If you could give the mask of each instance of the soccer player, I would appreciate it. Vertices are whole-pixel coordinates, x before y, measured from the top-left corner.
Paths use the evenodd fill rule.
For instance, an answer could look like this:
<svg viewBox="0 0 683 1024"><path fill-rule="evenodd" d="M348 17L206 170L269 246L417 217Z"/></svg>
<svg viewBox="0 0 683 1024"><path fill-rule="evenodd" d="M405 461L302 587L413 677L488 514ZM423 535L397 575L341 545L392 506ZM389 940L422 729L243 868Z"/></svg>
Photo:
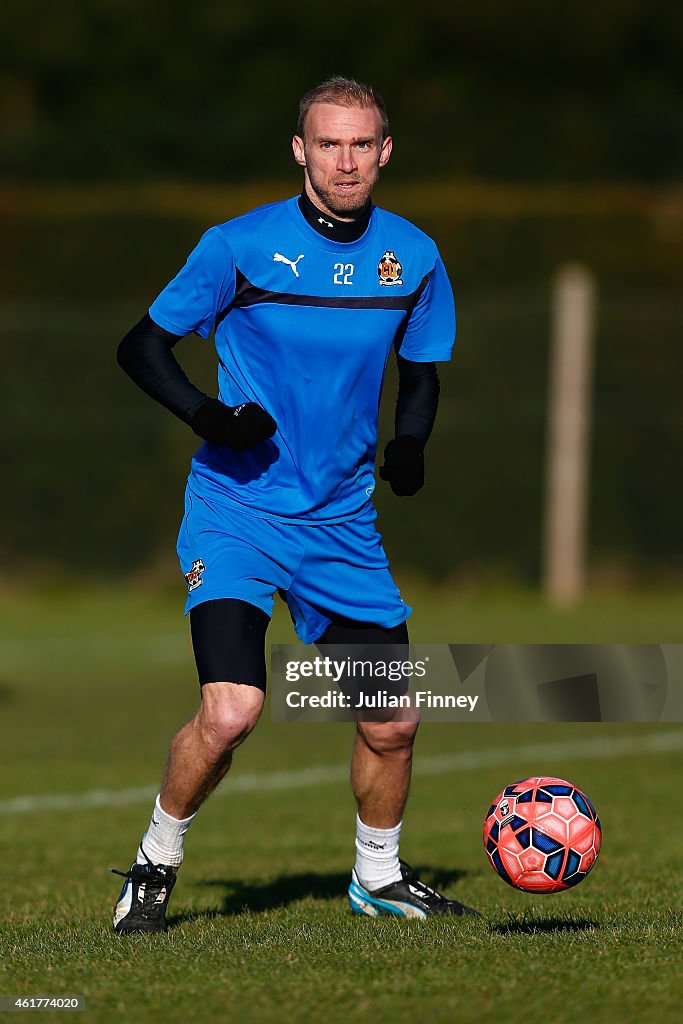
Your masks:
<svg viewBox="0 0 683 1024"><path fill-rule="evenodd" d="M165 931L166 908L183 856L183 839L201 805L229 770L233 752L256 726L266 696L265 639L276 589L286 601L298 636L304 643L406 645L409 612L390 574L372 504L379 399L386 365L393 347L398 360L399 384L394 437L387 445L379 475L399 497L413 495L424 483L423 451L435 419L439 389L435 361L450 359L456 329L452 291L435 243L410 223L371 204L373 186L393 151L384 102L372 88L338 76L312 89L302 98L292 152L304 175L302 194L208 229L177 275L118 346L119 364L142 389L189 425L204 442L193 458L177 550L188 589L187 605L201 692L199 711L172 739L160 793L113 914L116 933ZM416 721L398 715L389 721L358 722L350 776L356 801L356 862L348 894L354 912L418 917L468 913L470 909L423 884L398 855L402 816L409 786ZM173 353L176 343L191 332L207 339L213 329L219 362L219 398L207 397L187 379Z"/></svg>

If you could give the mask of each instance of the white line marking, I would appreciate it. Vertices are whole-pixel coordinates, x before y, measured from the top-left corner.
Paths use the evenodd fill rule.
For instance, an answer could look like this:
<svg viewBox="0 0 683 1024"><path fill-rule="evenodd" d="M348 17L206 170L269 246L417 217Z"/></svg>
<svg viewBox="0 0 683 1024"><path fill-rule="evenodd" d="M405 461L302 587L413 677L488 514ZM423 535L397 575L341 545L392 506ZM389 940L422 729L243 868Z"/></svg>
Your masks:
<svg viewBox="0 0 683 1024"><path fill-rule="evenodd" d="M683 751L683 729L644 734L607 737L594 736L586 739L468 751L456 754L416 757L414 773L416 777L469 772L491 767L529 761L538 762L532 771L542 773L556 771L558 759L609 759L650 754L662 754ZM0 815L15 815L39 811L70 810L131 805L152 800L158 791L158 786L148 785L118 790L98 789L82 793L22 796L0 801ZM297 770L266 773L247 773L236 775L217 791L216 796L272 791L293 790L347 781L349 774L348 764L313 766Z"/></svg>

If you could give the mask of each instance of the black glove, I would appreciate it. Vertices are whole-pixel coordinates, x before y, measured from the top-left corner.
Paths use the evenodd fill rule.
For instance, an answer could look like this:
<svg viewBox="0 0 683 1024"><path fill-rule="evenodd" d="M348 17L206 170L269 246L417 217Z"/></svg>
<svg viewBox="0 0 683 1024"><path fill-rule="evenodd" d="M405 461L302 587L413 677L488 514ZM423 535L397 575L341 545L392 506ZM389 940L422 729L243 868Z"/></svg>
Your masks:
<svg viewBox="0 0 683 1024"><path fill-rule="evenodd" d="M388 442L384 451L384 464L379 471L380 478L389 482L394 493L398 496L412 496L424 485L424 459L422 446L418 439L410 435L403 435Z"/></svg>
<svg viewBox="0 0 683 1024"><path fill-rule="evenodd" d="M213 445L226 445L237 451L243 451L254 447L273 435L277 428L276 422L265 410L255 403L251 402L231 408L215 398L207 398L193 414L191 424L193 432Z"/></svg>

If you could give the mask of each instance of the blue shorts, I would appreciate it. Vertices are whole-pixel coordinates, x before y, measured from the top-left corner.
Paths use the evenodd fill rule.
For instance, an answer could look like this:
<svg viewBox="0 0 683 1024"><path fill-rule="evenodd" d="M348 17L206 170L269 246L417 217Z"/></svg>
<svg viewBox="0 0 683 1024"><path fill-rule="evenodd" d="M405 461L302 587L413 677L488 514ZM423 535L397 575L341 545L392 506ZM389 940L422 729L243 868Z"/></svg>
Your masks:
<svg viewBox="0 0 683 1024"><path fill-rule="evenodd" d="M251 603L272 616L274 591L279 590L287 603L298 637L306 644L319 639L333 619L338 617L392 628L405 621L413 610L404 603L392 578L380 536L374 525L378 513L370 502L357 518L332 525L291 524L269 519L261 519L227 505L206 499L188 486L185 498L185 513L178 536L177 552L188 586L186 613L198 604L215 599L234 598Z"/></svg>

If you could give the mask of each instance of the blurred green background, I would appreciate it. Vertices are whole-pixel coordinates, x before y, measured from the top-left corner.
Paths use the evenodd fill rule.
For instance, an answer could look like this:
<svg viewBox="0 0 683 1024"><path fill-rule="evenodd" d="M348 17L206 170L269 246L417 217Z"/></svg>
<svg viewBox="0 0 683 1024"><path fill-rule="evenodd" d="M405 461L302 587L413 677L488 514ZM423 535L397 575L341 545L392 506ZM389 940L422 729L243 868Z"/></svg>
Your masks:
<svg viewBox="0 0 683 1024"><path fill-rule="evenodd" d="M4 369L4 429L0 441L5 487L0 534L3 574L12 586L104 579L180 583L174 551L185 474L195 439L186 428L136 390L114 363L117 342L176 271L206 227L266 202L296 194L301 179L289 152L299 95L332 72L354 75L375 85L387 100L396 150L376 194L377 202L413 220L437 240L452 278L458 303L459 335L453 363L442 368L442 405L427 457L428 487L411 502L400 502L383 487L376 494L387 548L397 572L455 586L499 579L535 586L539 584L551 286L557 268L577 259L594 273L598 288L588 542L590 586L676 583L683 567L680 454L683 437L682 371L683 171L681 85L683 10L674 3L625 0L565 6L544 2L384 4L365 9L262 3L256 6L91 0L86 7L8 0L0 27L4 58L0 74L1 224L0 342ZM177 351L191 378L216 391L212 345L187 339ZM384 390L380 444L390 436L395 391L393 375Z"/></svg>

